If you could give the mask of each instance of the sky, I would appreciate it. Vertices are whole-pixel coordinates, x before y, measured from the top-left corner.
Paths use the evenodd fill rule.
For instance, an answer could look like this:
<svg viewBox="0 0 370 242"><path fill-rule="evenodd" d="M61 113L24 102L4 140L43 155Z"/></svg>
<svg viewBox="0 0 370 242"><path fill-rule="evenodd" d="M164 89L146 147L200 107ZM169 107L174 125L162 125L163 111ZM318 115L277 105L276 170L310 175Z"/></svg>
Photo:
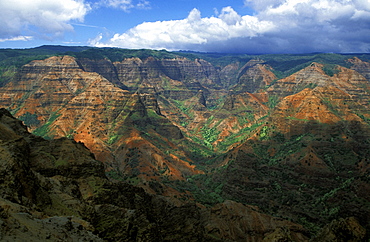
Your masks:
<svg viewBox="0 0 370 242"><path fill-rule="evenodd" d="M370 0L215 0L211 1L199 0L59 0L0 0L0 48L29 48L44 45L62 45L128 48L133 49L165 49L170 51L179 50L209 52L260 54L269 53L297 53L330 52L339 53L370 52Z"/></svg>

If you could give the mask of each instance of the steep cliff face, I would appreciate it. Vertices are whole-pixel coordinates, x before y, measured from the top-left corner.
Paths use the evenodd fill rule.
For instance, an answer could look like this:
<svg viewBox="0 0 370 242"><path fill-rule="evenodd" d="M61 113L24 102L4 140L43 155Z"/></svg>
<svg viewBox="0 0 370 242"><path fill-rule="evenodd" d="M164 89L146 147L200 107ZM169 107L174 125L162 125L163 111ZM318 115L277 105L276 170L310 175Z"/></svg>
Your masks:
<svg viewBox="0 0 370 242"><path fill-rule="evenodd" d="M352 69L363 75L367 80L370 80L370 63L368 62L363 61L357 57L355 57L347 61L354 65L352 65L351 68Z"/></svg>
<svg viewBox="0 0 370 242"><path fill-rule="evenodd" d="M275 103L276 107L272 113L271 118L276 126L287 132L287 124L299 121L305 122L312 120L318 121L324 123L335 123L341 120L354 120L362 122L366 122L369 115L369 105L367 101L370 93L369 89L370 87L369 82L361 75L357 72L343 67L336 66L337 73L332 76L327 76L323 70L323 65L314 64L288 77L277 81L274 85L267 89L268 95L275 98Z"/></svg>
<svg viewBox="0 0 370 242"><path fill-rule="evenodd" d="M1 90L1 104L19 112L18 116L21 116L28 112L35 113L38 117L33 121L43 123L47 121L48 117L48 113L53 112L57 110L73 97L87 85L95 79L97 75L93 73L80 73L78 65L72 57L52 57L45 61L36 61L23 67L20 71L18 79L14 82L9 83L5 88ZM40 124L30 124L33 128Z"/></svg>
<svg viewBox="0 0 370 242"><path fill-rule="evenodd" d="M135 91L139 90L146 92L148 88L153 88L155 92L165 95L164 96L182 100L191 97L200 90L214 89L219 87L220 83L220 79L219 74L211 64L201 59L190 60L185 58L165 59L161 60L149 57L145 59L133 58L127 58L121 61L113 63L107 60L99 60L81 59L78 61L85 71L99 73L113 83L123 88L127 87L131 91Z"/></svg>
<svg viewBox="0 0 370 242"><path fill-rule="evenodd" d="M316 122L299 123L291 124L296 133L288 138L268 125L258 133L260 140L251 140L232 150L220 160L224 168L214 175L213 181L223 181L222 194L237 201L260 206L263 211L287 217L310 228L311 232L316 231L324 225L330 223L333 219L355 217L358 222L357 227L369 229L369 218L368 205L369 197L364 191L369 189L368 178L370 166L368 159L370 134L368 126L355 121L348 122L342 121L332 126ZM274 134L269 137L265 134L270 132ZM349 228L343 228L350 235ZM360 236L365 236L362 232Z"/></svg>
<svg viewBox="0 0 370 242"><path fill-rule="evenodd" d="M240 62L234 62L227 65L220 70L220 76L222 80L222 83L224 87L230 87L235 85L238 81L238 74L240 67Z"/></svg>
<svg viewBox="0 0 370 242"><path fill-rule="evenodd" d="M87 72L95 72L99 74L114 84L122 89L127 89L127 88L123 83L119 81L119 78L116 67L110 60L106 59L93 60L86 58L81 58L76 61L82 70L83 70Z"/></svg>
<svg viewBox="0 0 370 242"><path fill-rule="evenodd" d="M65 56L63 57L52 57L43 61L35 61L23 67L18 81L10 84L2 89L2 105L7 106L30 127L34 133L52 138L65 137L74 138L77 142L82 142L93 152L98 160L105 162L108 166L118 170L117 172L128 175L139 174L136 169L127 169L127 167L146 166L147 162L151 161L151 168L147 179L159 179L159 172L170 167L171 172L164 174L174 179L184 179L184 174L196 174L197 172L194 166L189 165L190 160L180 151L173 154L167 154L166 150L174 149L175 145L169 140L178 140L183 138L182 132L162 115L154 94L147 93L135 94L117 87L106 79L95 72L84 72L73 57ZM136 143L136 148L145 150L141 158L137 159L122 151L132 148L125 139L133 139L132 135L144 143ZM164 140L164 144L160 148L151 143L160 140ZM104 65L100 68L105 69Z"/></svg>
<svg viewBox="0 0 370 242"><path fill-rule="evenodd" d="M76 134L76 139L86 143L91 150L96 153L99 159L106 157L107 161L112 160L111 155L106 146L103 142L107 139L104 134L109 117L112 122L112 117L117 110L130 96L129 92L121 90L96 73L85 72L80 69L74 58L67 56L62 57L52 57L43 61L35 61L27 65L22 68L19 80L6 86L3 90L2 96L5 97L3 105L8 107L30 127L36 134L52 137L72 137ZM111 103L111 108L106 107Z"/></svg>
<svg viewBox="0 0 370 242"><path fill-rule="evenodd" d="M241 131L248 129L255 124L257 121L268 113L268 96L263 93L253 93L271 83L276 77L269 69L266 65L261 65L264 61L256 59L250 61L240 68L237 62L223 68L220 72L220 76L224 77L225 84L232 82L232 75L237 75L238 83L234 85L229 93L222 91L211 91L211 98L207 96L207 92L201 90L194 96L183 101L171 101L173 100L160 101L161 109L165 116L182 128L183 132L190 136L203 141L202 143L211 149L226 150L246 137ZM212 97L215 101L210 102ZM217 105L214 105L216 100Z"/></svg>
<svg viewBox="0 0 370 242"><path fill-rule="evenodd" d="M139 58L135 57L114 61L107 58L75 58L68 56L59 56L30 63L22 67L14 80L0 89L0 105L8 108L37 134L50 138L71 137L75 142L65 139L47 141L27 133L23 125L22 133L12 133L9 127L2 129L4 146L4 159L12 158L3 167L13 167L11 172L4 171L3 196L22 207L7 204L17 211L30 209L27 204L33 203L46 205L45 216L87 214L82 221L61 219L35 221L33 217L26 221L49 228L55 225L77 228L79 223L84 225L83 234L87 236L91 224L95 233L94 239L126 240L154 238L158 240L275 240L279 238L303 241L317 233L317 240L331 238L338 231L348 238L369 239L369 180L370 121L368 63L355 58L350 60L351 69L332 64L312 63L293 74L279 80L273 73L283 73L273 70L264 60L236 58L232 64L220 59L218 67L198 58L188 59L179 56L167 59L147 56ZM106 181L101 167L79 142L84 143L105 166L105 172L116 184ZM265 215L262 212L290 219L294 224ZM24 155L12 156L16 151L24 149ZM10 212L3 212L10 225ZM245 206L234 201L257 206ZM17 178L15 184L8 181ZM165 196L161 198L147 193Z"/></svg>
<svg viewBox="0 0 370 242"><path fill-rule="evenodd" d="M333 124L343 120L347 120L349 121L354 120L359 122L364 121L357 115L365 113L360 109L365 109L366 111L367 106L359 107L357 99L350 95L334 87L317 87L313 89L307 88L296 94L285 97L276 107L271 115L274 125L284 132L292 132L288 130L291 123L298 122L302 122L317 121L323 123ZM356 105L356 109L352 108Z"/></svg>
<svg viewBox="0 0 370 242"><path fill-rule="evenodd" d="M263 60L253 59L244 65L240 70L238 76L238 82L236 86L233 91L240 92L245 92L254 93L259 89L267 86L271 84L271 83L278 78L271 72L271 67L265 65Z"/></svg>
<svg viewBox="0 0 370 242"><path fill-rule="evenodd" d="M286 231L283 238L297 238L302 241L307 240L306 231L299 225L263 214L254 208L230 201L218 205L213 208L205 208L192 203L175 205L160 197L147 194L141 189L122 182L112 183L105 177L102 163L93 159L92 155L83 144L65 138L57 140L48 141L28 133L20 121L14 119L6 109L0 109L0 171L2 175L0 201L0 239L5 241L12 240L59 240L78 241L82 240L99 241L113 240L118 241L133 241L137 240L156 241L230 241L250 239L260 240L280 229Z"/></svg>
<svg viewBox="0 0 370 242"><path fill-rule="evenodd" d="M189 82L189 87L191 87L191 83L198 80L200 84L208 88L212 89L216 88L221 84L219 74L213 65L206 61L201 59L196 59L192 61L186 58L177 58L175 59L165 59L161 61L161 66L163 66L163 70L165 74L169 77L174 80L181 81L185 81L184 80Z"/></svg>
<svg viewBox="0 0 370 242"><path fill-rule="evenodd" d="M332 86L338 88L343 91L351 95L356 95L355 99L367 98L368 86L368 82L364 76L357 72L337 65L334 69L336 73L330 76L325 72L325 65L317 63L312 63L311 65L286 78L278 80L274 85L267 89L267 92L271 95L287 96L298 92L306 88L312 88L319 87Z"/></svg>
<svg viewBox="0 0 370 242"><path fill-rule="evenodd" d="M274 85L267 89L267 92L271 95L276 95L281 97L290 95L298 92L306 88L313 88L317 86L327 86L330 82L330 77L326 75L322 68L323 68L323 65L318 63L312 63L311 65L283 79L278 80Z"/></svg>
<svg viewBox="0 0 370 242"><path fill-rule="evenodd" d="M265 91L252 95L260 98L260 105L264 104L266 117L259 120L256 129L248 136L249 140L241 142L216 162L222 169L212 177L212 181L227 181L223 185L220 194L238 201L261 206L264 211L289 217L294 221L302 223L313 231L326 224L339 217L344 221L362 221L349 225L335 222L327 227L325 231L337 230L349 238L366 237L362 231L358 234L350 232L349 226L353 226L364 232L369 228L367 208L357 210L370 198L358 191L368 188L368 173L370 168L368 158L370 131L368 123L369 107L367 101L369 83L363 76L352 70L337 66L337 73L330 76L324 72L324 65L314 64L286 78L279 80ZM224 103L227 110L240 109L240 104L233 99ZM254 114L260 109L256 106L252 109ZM362 196L360 200L353 199L358 196ZM318 219L317 223L313 223L313 218ZM325 238L324 232L318 237ZM340 195L344 200L336 197Z"/></svg>

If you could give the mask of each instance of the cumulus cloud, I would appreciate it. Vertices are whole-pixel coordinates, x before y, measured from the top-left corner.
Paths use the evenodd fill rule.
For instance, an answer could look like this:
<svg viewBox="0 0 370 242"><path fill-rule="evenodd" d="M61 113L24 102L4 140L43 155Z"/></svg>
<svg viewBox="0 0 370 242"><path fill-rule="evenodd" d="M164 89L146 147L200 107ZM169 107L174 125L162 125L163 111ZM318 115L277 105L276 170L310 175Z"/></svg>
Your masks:
<svg viewBox="0 0 370 242"><path fill-rule="evenodd" d="M37 32L41 33L41 37L50 38L58 37L62 36L64 32L73 30L73 28L70 24L70 21L82 21L89 10L89 5L84 4L82 0L50 0L46 1L42 0L0 0L0 38L4 39L15 38L24 35L24 31L28 34Z"/></svg>
<svg viewBox="0 0 370 242"><path fill-rule="evenodd" d="M147 48L175 50L189 50L227 52L268 53L291 52L289 53L322 51L327 52L368 52L370 48L370 2L365 0L244 0L244 4L254 9L254 14L241 16L232 7L224 7L216 17L202 17L199 10L193 9L185 19L169 21L147 22L140 24L124 33L117 33L111 39L95 41L96 46L114 46L128 48Z"/></svg>
<svg viewBox="0 0 370 242"><path fill-rule="evenodd" d="M223 9L218 17L212 17L202 18L199 10L195 9L191 11L186 19L169 21L146 22L139 25L122 34L115 34L108 43L97 42L96 46L116 46L128 48L148 48L161 49L165 48L170 50L181 49L191 49L200 50L204 47L211 46L219 46L223 42L235 38L248 38L255 37L271 30L274 26L270 21L261 21L257 18L253 16L239 16L230 6Z"/></svg>

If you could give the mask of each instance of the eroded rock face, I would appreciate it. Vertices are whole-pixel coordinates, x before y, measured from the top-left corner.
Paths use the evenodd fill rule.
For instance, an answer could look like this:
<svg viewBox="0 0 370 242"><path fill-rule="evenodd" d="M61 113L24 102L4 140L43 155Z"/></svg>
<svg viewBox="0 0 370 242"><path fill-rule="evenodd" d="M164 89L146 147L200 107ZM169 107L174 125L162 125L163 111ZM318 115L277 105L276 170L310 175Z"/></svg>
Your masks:
<svg viewBox="0 0 370 242"><path fill-rule="evenodd" d="M363 75L367 80L370 80L370 63L363 61L356 57L353 58L348 60L349 62L353 64L353 66L351 66L351 70L352 69Z"/></svg>
<svg viewBox="0 0 370 242"><path fill-rule="evenodd" d="M224 169L214 176L214 181L223 181L222 193L228 197L246 203L260 206L264 211L289 217L294 221L299 221L306 226L310 225L309 219L314 219L316 225L322 226L329 223L335 218L342 218L355 217L365 229L369 228L368 220L370 215L365 201L369 201L369 196L364 194L370 187L367 181L367 175L370 170L370 165L368 161L369 145L368 141L370 136L369 128L360 122L352 121L341 121L334 125L329 125L312 121L307 123L297 122L291 127L296 129L293 135L285 137L281 133L277 133L267 140L250 140L230 151L222 160ZM273 129L266 125L266 131ZM362 197L358 200L352 198L355 197Z"/></svg>
<svg viewBox="0 0 370 242"><path fill-rule="evenodd" d="M312 241L349 241L364 241L366 234L366 229L362 227L356 219L352 217L348 217L350 218L336 220L332 222L321 231Z"/></svg>
<svg viewBox="0 0 370 242"><path fill-rule="evenodd" d="M234 202L228 201L211 209L199 206L194 203L186 203L179 205L175 205L162 197L147 194L143 189L121 182L111 183L105 176L102 164L94 159L89 151L81 144L69 139L63 139L48 141L28 133L23 125L17 120L12 117L8 111L0 108L0 149L5 152L0 153L0 171L3 175L0 181L1 190L0 199L0 240L61 240L78 241L82 240L99 241L113 240L118 241L134 241L138 240L147 241L232 241L249 239L259 240L277 228L283 228L290 231L290 237L306 240L305 231L301 226L265 215L252 208ZM254 235L245 234L253 230Z"/></svg>
<svg viewBox="0 0 370 242"><path fill-rule="evenodd" d="M131 93L118 87L96 72L86 72L81 69L101 72L104 76L111 78L109 69L115 66L107 60L96 62L85 60L78 61L74 58L69 56L63 57L52 57L42 61L35 61L23 67L17 82L11 83L2 89L2 105L9 107L19 117L25 121L36 134L53 138L66 137L73 138L78 142L82 142L94 153L96 158L104 163L109 167L127 167L131 162L135 163L135 167L141 163L145 166L146 161L155 157L152 168L157 175L149 174L150 179L158 179L159 171L163 169L163 161L171 167L173 173L178 174L174 177L183 179L184 174L197 173L196 169L188 164L189 160L180 157L176 153L173 157L164 153L153 145L150 140L141 137L140 132L148 132L156 136L164 137L167 141L168 150L175 146L169 141L182 139L183 135L179 128L173 124L163 116L154 93ZM144 156L138 160L133 160L120 150L128 150L126 139L130 139L132 132L137 134L144 143L135 143L139 146L143 144ZM125 174L130 174L135 170L129 169L118 169ZM136 127L143 128L143 131L137 131Z"/></svg>
<svg viewBox="0 0 370 242"><path fill-rule="evenodd" d="M89 231L95 231L95 236L110 240L208 240L293 240L303 241L313 236L296 224L274 218L260 212L265 211L304 225L312 234L334 219L354 217L359 225L347 226L357 230L368 230L369 172L369 82L366 78L368 63L353 58L351 69L338 66L330 66L314 63L288 77L277 80L270 67L261 60L253 60L242 66L238 61L219 69L204 60L140 58L128 58L121 61L78 59L66 55L29 63L22 68L15 81L0 89L0 104L9 108L27 124L34 133L53 138L67 137L76 140L62 139L47 141L29 134L20 122L13 122L10 114L3 115L1 143L1 154L4 158L2 196L10 201L5 207L24 206L13 211L27 211L33 216L39 216L29 204L41 207L43 217L64 216L59 226L72 225L65 218L78 215L82 221L72 221L84 227L83 234L88 237ZM196 192L192 186L187 192L181 185L193 177L204 177L209 180L198 179L196 185L202 188L217 183L218 196L260 206L262 210L228 200L209 209L193 202L185 205L182 200L194 201ZM113 184L104 178L102 161L110 178L141 186L146 190L123 183ZM37 221L32 217L28 222L47 227L58 222L45 220ZM27 220L4 211L6 219ZM198 170L198 164L204 165L204 171ZM198 194L209 195L205 189ZM147 193L167 196L161 198ZM85 149L85 144L94 154Z"/></svg>
<svg viewBox="0 0 370 242"><path fill-rule="evenodd" d="M324 71L322 70L323 66L318 63L312 63L311 65L283 79L278 80L274 85L267 89L270 95L277 95L281 97L290 95L301 91L306 88L313 88L319 86L327 86L330 82L330 77L326 75Z"/></svg>
<svg viewBox="0 0 370 242"><path fill-rule="evenodd" d="M147 59L142 60L138 58L127 58L119 62L111 62L107 60L97 60L81 59L79 62L85 71L99 73L113 83L125 89L126 88L131 91L136 91L151 88L156 88L155 92L177 99L182 99L189 98L195 94L200 90L206 90L206 88L214 88L220 85L220 79L219 74L211 64L201 59L197 59L193 61L185 58L165 59L159 60L149 56ZM181 90L181 96L177 94ZM173 85L177 86L177 88L173 88Z"/></svg>
<svg viewBox="0 0 370 242"><path fill-rule="evenodd" d="M240 70L238 76L239 81L235 88L234 88L236 92L245 92L254 93L259 89L267 86L271 84L271 83L278 78L271 72L271 67L264 64L263 65L264 61L256 59L254 59L245 64Z"/></svg>
<svg viewBox="0 0 370 242"><path fill-rule="evenodd" d="M365 95L367 98L368 86L368 82L364 76L357 72L340 66L336 66L337 73L332 76L328 76L323 69L325 65L317 63L312 63L311 65L286 78L278 80L274 85L267 89L267 92L273 95L285 96L300 92L306 88L312 89L316 87L325 87L330 86L335 87L339 89L348 94L357 96L355 98L361 99L362 95Z"/></svg>
<svg viewBox="0 0 370 242"><path fill-rule="evenodd" d="M281 128L284 132L288 132L286 126L299 120L304 121L314 120L325 123L336 123L342 120L353 120L363 122L363 118L369 115L367 111L369 107L367 100L370 93L369 87L369 82L360 74L352 70L342 67L337 67L338 73L331 77L326 75L322 69L322 65L315 63L310 66L286 78L279 80L267 90L267 94L280 98L274 111L271 117L275 125Z"/></svg>

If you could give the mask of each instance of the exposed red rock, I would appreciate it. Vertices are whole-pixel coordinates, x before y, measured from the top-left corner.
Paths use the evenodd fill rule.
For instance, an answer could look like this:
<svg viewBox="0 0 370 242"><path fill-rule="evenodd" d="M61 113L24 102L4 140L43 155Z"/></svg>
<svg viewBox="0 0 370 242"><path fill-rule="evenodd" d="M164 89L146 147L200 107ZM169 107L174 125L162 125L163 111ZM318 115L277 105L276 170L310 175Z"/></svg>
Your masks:
<svg viewBox="0 0 370 242"><path fill-rule="evenodd" d="M314 62L298 72L278 80L272 68L259 58L243 62L223 63L216 67L204 60L182 58L162 59L153 57L127 58L122 60L75 58L68 56L56 56L44 60L34 61L22 67L14 80L0 88L0 105L8 108L26 123L34 133L51 138L68 137L85 144L106 167L107 174L120 185L119 180L144 188L147 193L164 195L174 211L187 211L171 213L180 226L169 229L174 233L165 238L176 240L181 234L189 232L193 238L212 238L222 240L263 240L292 239L302 241L315 237L297 224L301 224L312 233L318 232L320 228L338 218L328 230L329 237L319 233L318 238L333 238L334 231L359 231L353 238L369 238L368 233L362 231L370 229L368 208L369 194L368 174L370 169L369 154L370 87L369 80L370 64L357 58L350 59L351 68ZM75 176L78 169L85 169L86 164L75 163L79 153L64 155L76 145L66 138L55 141L36 141L46 145L41 149L33 147L32 170L50 176ZM93 213L98 222L107 213L113 218L130 216L127 208L114 209L124 197L110 192L96 196L95 187L81 181L78 186L84 199L100 200ZM95 224L104 236L113 240L121 237L122 227L129 228L128 222L117 219L116 234L111 236L107 224ZM21 137L4 128L3 138L16 140ZM221 202L226 198L260 207L260 209L231 201ZM265 214L261 211L295 221L291 223ZM23 140L12 148L16 150L28 146ZM14 177L32 177L32 174L22 171ZM72 197L73 209L79 209L80 203ZM146 228L152 224L144 218L140 225ZM164 227L174 222L164 215ZM45 152L61 159L52 162ZM107 201L111 198L116 203L107 205L99 199ZM200 204L195 205L195 201L211 206L218 204L210 209ZM191 201L193 205L184 205L184 200ZM197 225L183 225L183 220ZM141 190L137 194L149 199ZM10 157L12 152L5 152L5 157ZM34 200L30 192L26 197ZM112 189L122 189L107 184ZM22 178L19 184L26 186ZM203 228L195 233L194 228Z"/></svg>
<svg viewBox="0 0 370 242"><path fill-rule="evenodd" d="M43 61L35 61L23 67L19 81L11 83L2 89L2 105L7 106L11 109L16 110L15 115L21 116L27 113L37 116L39 123L31 126L31 131L54 138L67 136L85 144L95 155L98 160L105 162L108 166L119 167L124 167L128 165L125 154L120 151L125 145L129 148L128 141L133 133L125 133L124 129L133 125L137 122L145 122L153 125L153 135L163 135L178 139L183 136L176 126L164 120L151 121L147 110L160 117L160 109L155 99L149 94L133 94L128 91L120 89L103 77L96 73L82 71L73 57L65 56L63 57L52 57ZM158 179L160 174L152 175L162 169L165 162L171 169L165 174L174 179L184 179L182 174L196 174L200 172L188 164L188 160L164 153L139 135L144 143L138 143L136 148L142 145L144 150L151 150L153 156L144 157L138 161L144 168L152 157L158 157L152 161L152 168L148 174L151 179ZM124 174L130 174L131 170L121 169L118 170ZM132 120L133 115L138 115L138 120ZM171 143L167 140L169 148Z"/></svg>
<svg viewBox="0 0 370 242"><path fill-rule="evenodd" d="M353 57L353 58L347 61L354 65L352 65L351 68L352 69L363 75L367 80L370 80L370 63L368 62L363 61L357 57Z"/></svg>
<svg viewBox="0 0 370 242"><path fill-rule="evenodd" d="M239 81L235 88L237 92L238 91L248 92L252 93L258 90L258 89L266 87L272 83L272 82L278 78L271 71L271 67L265 65L263 60L254 59L245 64L240 70L239 75Z"/></svg>

